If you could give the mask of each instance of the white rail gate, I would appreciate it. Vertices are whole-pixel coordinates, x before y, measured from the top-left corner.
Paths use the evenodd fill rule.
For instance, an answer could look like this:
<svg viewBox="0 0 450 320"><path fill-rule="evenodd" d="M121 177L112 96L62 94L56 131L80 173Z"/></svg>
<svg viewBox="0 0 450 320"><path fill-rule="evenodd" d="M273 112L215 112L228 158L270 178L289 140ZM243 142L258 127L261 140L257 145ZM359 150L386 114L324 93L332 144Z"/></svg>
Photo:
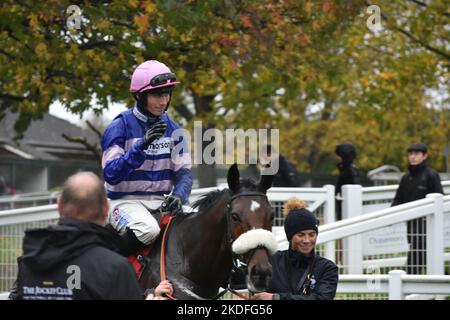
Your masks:
<svg viewBox="0 0 450 320"><path fill-rule="evenodd" d="M281 206L289 197L297 197L305 201L309 209L314 212L321 222L318 242L320 254L339 263L341 273L356 275L363 275L364 271L373 274L373 266L381 267L374 272L386 273L393 268L403 267L406 263L404 238L396 238L396 234L404 234L404 227L400 227L406 221L419 217L427 217L427 225L442 234L436 237L429 231L427 252L428 258L427 272L431 274L443 275L444 261L450 261L450 249L448 244L449 226L443 224L450 216L450 198L437 196L393 208L389 208L398 186L389 186L364 188L353 185L343 187L343 214L344 220L335 222L335 205L334 186L327 185L322 188L271 188L268 192L268 198L275 210L274 231L278 240L280 250L287 247L283 226L284 219L281 213ZM30 228L42 227L55 222L58 217L57 209L55 204L57 193L48 193L17 197L13 199L1 198L0 205L10 209L0 211L0 292L8 290L15 279L17 270L16 259L21 253L21 244L25 229ZM368 240L378 238L391 237L391 242L388 246L391 251L389 258L382 257L388 249L368 245ZM194 189L189 200L194 201L204 194L217 188ZM445 193L450 195L450 180L443 183ZM341 275L340 284L344 285L349 278L345 275ZM13 209L25 205L45 204L41 206ZM412 279L406 276L405 284ZM441 248L442 254L435 248ZM436 207L440 213L435 214ZM402 290L406 293L414 293L409 291ZM337 291L342 293L343 287ZM219 188L227 187L222 184ZM383 270L384 267L392 268Z"/></svg>

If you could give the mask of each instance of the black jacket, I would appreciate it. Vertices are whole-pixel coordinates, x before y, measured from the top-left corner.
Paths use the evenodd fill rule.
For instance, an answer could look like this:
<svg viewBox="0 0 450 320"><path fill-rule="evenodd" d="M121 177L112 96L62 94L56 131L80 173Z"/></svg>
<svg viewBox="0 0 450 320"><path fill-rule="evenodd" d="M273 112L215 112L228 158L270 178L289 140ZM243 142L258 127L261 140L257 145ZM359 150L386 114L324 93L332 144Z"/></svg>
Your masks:
<svg viewBox="0 0 450 320"><path fill-rule="evenodd" d="M415 166L409 165L409 172L402 177L394 199L392 205L393 206L417 200L425 198L428 193L443 193L443 190L438 173L427 166L426 161L425 161L420 164Z"/></svg>
<svg viewBox="0 0 450 320"><path fill-rule="evenodd" d="M302 288L298 288L299 282L311 263L311 259L298 252L289 249L284 251L279 251L271 257L272 271L272 277L268 292L275 293L279 295L280 300L330 300L334 299L337 287L338 279L338 267L331 261L316 254L311 255L315 258L312 273L312 284L309 293L305 295L302 292ZM289 263L290 267L286 264Z"/></svg>
<svg viewBox="0 0 450 320"><path fill-rule="evenodd" d="M115 252L120 244L120 237L102 226L73 219L61 218L58 225L51 225L43 229L27 230L23 242L23 256L19 258L18 287L18 299L38 299L42 300L55 299L144 299L143 292L139 285L133 269L127 259ZM76 281L79 274L79 289Z"/></svg>
<svg viewBox="0 0 450 320"><path fill-rule="evenodd" d="M353 162L356 157L356 151L355 147L351 144L343 144L337 146L336 150L336 154L342 158L342 162L338 163L337 166L339 173L336 186L336 194L341 194L341 189L343 185L350 184L360 184L360 177L359 170Z"/></svg>
<svg viewBox="0 0 450 320"><path fill-rule="evenodd" d="M279 167L278 171L275 176L273 183L273 187L299 187L300 181L299 183L298 173L294 165L287 160L284 156L280 155L279 158Z"/></svg>

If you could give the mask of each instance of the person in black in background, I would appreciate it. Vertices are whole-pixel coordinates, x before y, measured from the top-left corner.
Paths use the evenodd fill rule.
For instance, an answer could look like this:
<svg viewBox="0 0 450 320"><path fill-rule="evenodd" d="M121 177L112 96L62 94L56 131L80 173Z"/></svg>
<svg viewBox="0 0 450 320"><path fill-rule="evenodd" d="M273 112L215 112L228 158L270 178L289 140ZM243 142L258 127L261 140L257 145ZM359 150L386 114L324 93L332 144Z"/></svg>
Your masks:
<svg viewBox="0 0 450 320"><path fill-rule="evenodd" d="M261 174L257 164L249 164L243 171L242 169L241 175L243 179L250 179L254 181L256 183L260 180Z"/></svg>
<svg viewBox="0 0 450 320"><path fill-rule="evenodd" d="M354 163L356 156L356 150L354 146L349 143L345 143L336 146L336 156L339 162L338 161L337 167L339 171L335 192L337 197L336 203L337 221L342 219L342 212L341 205L342 201L339 199L342 195L342 186L349 184L360 184L360 175L359 170Z"/></svg>
<svg viewBox="0 0 450 320"><path fill-rule="evenodd" d="M298 173L294 165L282 155L275 150L271 145L267 145L267 157L272 160L278 157L279 161L279 167L278 171L275 176L272 187L300 187L299 177L298 179Z"/></svg>
<svg viewBox="0 0 450 320"><path fill-rule="evenodd" d="M443 193L443 189L440 180L439 174L435 171L427 166L426 160L428 156L427 147L424 143L413 143L407 148L409 164L407 173L402 177L394 199L392 205L393 206L425 198L428 193ZM407 262L407 274L417 274L422 271L422 267L426 265L426 217L420 218L408 221L407 226L408 241L410 245L410 249L408 253Z"/></svg>
<svg viewBox="0 0 450 320"><path fill-rule="evenodd" d="M334 299L338 282L338 268L334 262L320 256L315 252L315 248L318 232L318 221L312 212L306 209L304 202L296 198L290 198L284 206L284 213L287 214L284 226L287 238L289 242L289 249L284 251L279 251L271 256L272 276L269 286L268 292L257 293L251 298L254 300L330 300Z"/></svg>

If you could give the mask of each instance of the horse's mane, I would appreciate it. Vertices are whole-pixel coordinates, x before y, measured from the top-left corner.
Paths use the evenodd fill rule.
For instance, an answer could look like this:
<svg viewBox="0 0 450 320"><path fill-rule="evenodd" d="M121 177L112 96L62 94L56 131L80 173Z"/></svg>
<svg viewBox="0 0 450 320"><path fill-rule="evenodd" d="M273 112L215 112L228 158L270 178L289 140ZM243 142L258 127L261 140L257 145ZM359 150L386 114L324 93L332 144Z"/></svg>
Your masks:
<svg viewBox="0 0 450 320"><path fill-rule="evenodd" d="M221 201L224 197L229 195L229 189L225 189L221 190L216 190L206 193L208 194L203 195L191 205L194 210L198 209L199 213L201 211L207 211L216 204Z"/></svg>
<svg viewBox="0 0 450 320"><path fill-rule="evenodd" d="M207 211L219 202L225 197L229 197L231 193L229 189L224 189L222 190L214 190L202 196L192 204L192 209L198 209L198 211ZM253 180L249 179L244 179L240 181L241 189L250 190L252 191L257 189L256 184Z"/></svg>

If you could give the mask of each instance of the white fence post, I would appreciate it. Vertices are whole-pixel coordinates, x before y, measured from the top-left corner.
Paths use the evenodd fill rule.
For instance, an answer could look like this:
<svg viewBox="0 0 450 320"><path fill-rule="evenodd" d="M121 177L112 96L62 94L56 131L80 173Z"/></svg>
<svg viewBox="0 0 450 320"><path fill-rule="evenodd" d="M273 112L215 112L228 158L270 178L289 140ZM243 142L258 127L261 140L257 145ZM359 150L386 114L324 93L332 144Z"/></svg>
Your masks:
<svg viewBox="0 0 450 320"><path fill-rule="evenodd" d="M325 185L324 187L327 191L326 196L326 200L324 206L324 224L328 224L334 222L335 222L335 187L332 185ZM324 257L335 262L336 261L335 248L335 241L330 241L325 244L325 250Z"/></svg>
<svg viewBox="0 0 450 320"><path fill-rule="evenodd" d="M438 193L427 194L427 198L434 198L434 213L427 216L426 232L427 264L427 274L442 275L444 274L444 243L443 241L444 231L443 210L444 212L443 195Z"/></svg>
<svg viewBox="0 0 450 320"><path fill-rule="evenodd" d="M402 276L406 274L406 272L402 270L393 270L389 272L389 300L403 300L404 298L403 288L402 281Z"/></svg>
<svg viewBox="0 0 450 320"><path fill-rule="evenodd" d="M356 235L343 239L343 254L344 266L346 269L348 274L363 274L363 258L362 235ZM344 185L342 188L342 194L343 198L342 203L342 215L343 219L347 219L359 216L363 213L362 189L362 185Z"/></svg>

